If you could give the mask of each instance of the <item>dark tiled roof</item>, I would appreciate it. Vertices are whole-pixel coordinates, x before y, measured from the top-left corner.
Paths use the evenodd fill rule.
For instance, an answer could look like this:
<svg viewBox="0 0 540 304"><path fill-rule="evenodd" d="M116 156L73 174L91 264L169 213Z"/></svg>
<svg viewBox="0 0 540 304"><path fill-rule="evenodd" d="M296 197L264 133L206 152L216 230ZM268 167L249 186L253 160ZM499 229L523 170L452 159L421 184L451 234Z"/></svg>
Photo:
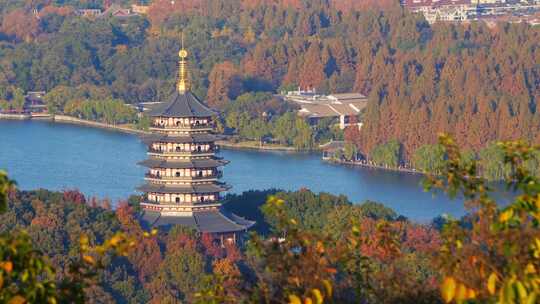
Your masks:
<svg viewBox="0 0 540 304"><path fill-rule="evenodd" d="M406 6L407 7L426 7L424 6L431 7L451 6L454 5L471 5L473 1L469 0L441 0L437 1L431 0L402 0L402 5Z"/></svg>
<svg viewBox="0 0 540 304"><path fill-rule="evenodd" d="M344 148L345 144L345 142L343 141L331 141L329 142L319 146L321 150L329 152L339 150Z"/></svg>
<svg viewBox="0 0 540 304"><path fill-rule="evenodd" d="M355 101L360 100L365 100L368 98L364 95L359 93L341 93L337 94L333 94L328 97L332 97L340 101L355 100Z"/></svg>
<svg viewBox="0 0 540 304"><path fill-rule="evenodd" d="M143 221L150 226L157 226L180 225L189 227L197 229L195 218L192 216L161 216L160 212L148 211L144 211L142 218Z"/></svg>
<svg viewBox="0 0 540 304"><path fill-rule="evenodd" d="M137 190L142 192L165 193L196 193L200 194L205 193L214 193L218 192L225 191L231 188L230 186L223 184L210 184L188 185L178 185L174 186L153 184L149 183L138 187Z"/></svg>
<svg viewBox="0 0 540 304"><path fill-rule="evenodd" d="M220 137L216 135L210 134L194 134L187 136L188 135L180 136L171 136L163 134L151 134L153 135L142 136L141 138L144 143L149 144L158 142L175 143L200 143L213 142L220 139Z"/></svg>
<svg viewBox="0 0 540 304"><path fill-rule="evenodd" d="M357 115L367 106L367 102L363 101L358 102L350 102L316 103L309 103L301 104L301 109L298 113L302 116L313 117L337 117L343 115L348 116Z"/></svg>
<svg viewBox="0 0 540 304"><path fill-rule="evenodd" d="M148 159L138 163L139 165L151 168L163 168L180 169L203 168L213 168L223 166L229 163L228 161L220 159L204 159L200 160L178 161L168 161L157 159Z"/></svg>
<svg viewBox="0 0 540 304"><path fill-rule="evenodd" d="M149 115L155 117L210 117L215 115L217 113L214 112L200 101L200 100L189 91L182 94L175 92L169 102L164 103L157 106L149 112Z"/></svg>
<svg viewBox="0 0 540 304"><path fill-rule="evenodd" d="M243 231L248 229L256 223L245 219L230 213L228 213L223 210L217 211L208 211L194 212L192 216L162 216L159 212L145 211L143 215L142 220L152 227L161 226L167 226L180 225L193 228L201 232L212 233L219 233Z"/></svg>

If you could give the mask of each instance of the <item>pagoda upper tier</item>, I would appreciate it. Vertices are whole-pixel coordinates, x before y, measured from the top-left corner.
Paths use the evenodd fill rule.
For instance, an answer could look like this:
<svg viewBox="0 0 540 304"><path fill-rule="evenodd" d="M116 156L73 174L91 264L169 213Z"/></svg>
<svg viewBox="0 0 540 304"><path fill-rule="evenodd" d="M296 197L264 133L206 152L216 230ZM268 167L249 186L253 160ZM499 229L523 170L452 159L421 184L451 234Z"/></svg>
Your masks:
<svg viewBox="0 0 540 304"><path fill-rule="evenodd" d="M217 114L203 104L200 100L189 91L182 92L176 91L173 95L169 102L161 104L150 111L149 115L153 117L174 118L191 118L195 119L200 118L211 118Z"/></svg>

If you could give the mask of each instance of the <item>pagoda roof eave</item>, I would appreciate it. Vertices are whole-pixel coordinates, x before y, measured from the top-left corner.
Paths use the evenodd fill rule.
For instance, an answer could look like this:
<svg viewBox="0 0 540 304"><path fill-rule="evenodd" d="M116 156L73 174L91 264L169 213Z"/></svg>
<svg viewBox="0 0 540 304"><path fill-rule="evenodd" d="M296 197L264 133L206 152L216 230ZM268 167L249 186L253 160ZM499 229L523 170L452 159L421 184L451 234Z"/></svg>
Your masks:
<svg viewBox="0 0 540 304"><path fill-rule="evenodd" d="M165 134L159 134L155 133L155 134L141 136L141 140L146 144L156 143L158 142L173 143L197 143L214 142L220 139L220 137L216 135L212 134L194 134L186 136L172 136Z"/></svg>
<svg viewBox="0 0 540 304"><path fill-rule="evenodd" d="M218 114L208 107L189 91L182 93L175 91L169 101L158 105L149 111L148 115L152 117L179 118L202 118L214 116Z"/></svg>
<svg viewBox="0 0 540 304"><path fill-rule="evenodd" d="M139 162L138 164L145 167L152 168L177 169L183 169L206 168L215 168L227 165L230 162L226 160L213 158L213 159L194 160L186 161L171 161L156 159L149 159Z"/></svg>
<svg viewBox="0 0 540 304"><path fill-rule="evenodd" d="M171 226L178 225L187 226L195 229L200 232L207 233L225 233L245 231L252 227L255 223L254 221L250 221L228 212L224 210L217 210L213 211L205 211L195 212L190 216L168 216L158 213L160 212L145 211L141 219L152 227L162 226Z"/></svg>
<svg viewBox="0 0 540 304"><path fill-rule="evenodd" d="M189 185L173 186L165 185L161 185L148 183L140 186L136 189L142 192L156 193L173 194L179 193L188 194L201 194L222 192L231 189L231 186L224 184L209 184Z"/></svg>

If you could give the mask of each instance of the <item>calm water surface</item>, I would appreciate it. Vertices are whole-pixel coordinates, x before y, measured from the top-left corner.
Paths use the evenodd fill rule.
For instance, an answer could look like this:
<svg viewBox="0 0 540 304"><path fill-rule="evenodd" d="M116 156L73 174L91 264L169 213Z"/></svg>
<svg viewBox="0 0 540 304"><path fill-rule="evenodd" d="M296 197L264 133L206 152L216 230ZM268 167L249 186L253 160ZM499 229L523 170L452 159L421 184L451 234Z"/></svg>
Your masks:
<svg viewBox="0 0 540 304"><path fill-rule="evenodd" d="M57 190L77 188L87 195L110 198L115 201L136 193L134 188L143 182L144 168L135 164L145 158L145 147L136 136L115 132L78 126L35 121L0 121L0 169L5 169L18 183L20 189L32 189L43 188ZM408 217L421 221L425 221L444 213L461 216L464 212L461 202L450 200L441 195L434 196L423 191L420 185L421 177L410 174L335 165L323 162L317 154L296 154L280 152L265 152L230 150L222 150L221 155L232 162L224 170L224 180L233 186L232 192L237 193L252 189L262 189L276 188L288 190L295 190L305 187L317 192L323 191L335 194L345 194L352 202L361 202L368 199L381 202Z"/></svg>

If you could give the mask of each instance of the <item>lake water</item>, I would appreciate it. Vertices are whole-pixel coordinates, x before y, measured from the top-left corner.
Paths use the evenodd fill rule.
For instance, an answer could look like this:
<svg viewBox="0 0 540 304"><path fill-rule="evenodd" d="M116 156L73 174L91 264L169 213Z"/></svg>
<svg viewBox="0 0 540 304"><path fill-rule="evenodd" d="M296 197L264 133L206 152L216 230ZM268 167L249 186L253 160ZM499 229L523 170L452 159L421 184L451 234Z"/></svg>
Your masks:
<svg viewBox="0 0 540 304"><path fill-rule="evenodd" d="M122 133L79 126L58 124L41 121L0 121L0 169L7 170L11 178L15 179L22 190L42 188L57 190L78 188L86 195L111 198L114 202L135 193L135 187L142 183L145 169L135 164L147 157L145 147L136 136ZM337 165L323 162L318 154L301 154L281 152L263 152L240 150L222 150L221 155L232 162L224 168L224 181L233 186L231 192L238 193L252 189L262 190L273 188L289 190L297 190L304 187L316 192L324 192L347 195L352 202L361 202L368 199L383 203L399 213L416 220L425 221L444 213L459 216L463 214L464 210L460 201L451 201L442 195L435 196L422 190L420 176L411 174Z"/></svg>

